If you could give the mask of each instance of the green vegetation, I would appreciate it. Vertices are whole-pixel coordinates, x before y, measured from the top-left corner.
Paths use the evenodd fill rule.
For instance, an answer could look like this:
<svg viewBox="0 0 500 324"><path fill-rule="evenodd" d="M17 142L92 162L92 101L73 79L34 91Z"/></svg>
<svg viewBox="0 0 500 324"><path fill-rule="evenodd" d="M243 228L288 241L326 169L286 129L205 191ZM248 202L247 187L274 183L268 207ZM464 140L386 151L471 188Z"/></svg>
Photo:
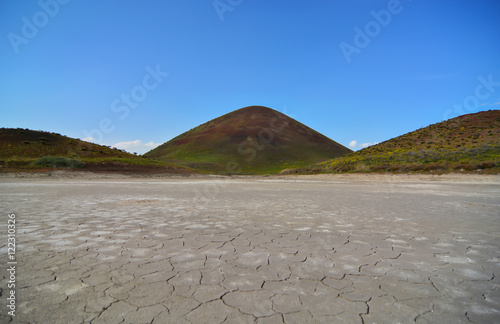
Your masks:
<svg viewBox="0 0 500 324"><path fill-rule="evenodd" d="M412 150L399 150L376 154L366 154L354 153L347 156L335 159L322 163L293 170L288 170L283 173L327 173L350 172L387 172L436 171L474 171L480 169L490 169L500 167L500 145L485 145L477 147L462 147L455 150L439 149L424 149L416 151Z"/></svg>
<svg viewBox="0 0 500 324"><path fill-rule="evenodd" d="M447 121L432 125L350 154L342 157L306 167L283 171L287 174L352 172L426 172L471 171L487 169L494 172L500 171L500 110L464 115Z"/></svg>
<svg viewBox="0 0 500 324"><path fill-rule="evenodd" d="M106 146L99 145L60 135L61 134L25 129L19 129L0 128L0 171L10 171L35 170L41 168L78 168L90 171L94 170L101 171L118 171L123 170L143 172L194 172L192 170L170 163L139 156Z"/></svg>
<svg viewBox="0 0 500 324"><path fill-rule="evenodd" d="M39 167L62 168L80 168L86 165L84 163L75 159L59 156L44 156L33 161L32 165Z"/></svg>
<svg viewBox="0 0 500 324"><path fill-rule="evenodd" d="M297 121L277 111L266 107L256 106L251 106L234 111L198 126L180 135L147 153L144 156L174 163L196 169L206 173L227 174L276 174L286 168L298 168L347 154L352 151Z"/></svg>
<svg viewBox="0 0 500 324"><path fill-rule="evenodd" d="M199 126L177 137L142 156L52 133L25 129L0 128L0 171L36 170L42 168L77 168L90 171L118 171L142 173L159 172L191 173L195 172L225 174L294 174L350 172L439 172L488 170L484 172L500 172L500 110L488 111L465 115L422 128L376 145L354 152L327 138L295 120L269 108L261 107L247 107L222 116Z"/></svg>

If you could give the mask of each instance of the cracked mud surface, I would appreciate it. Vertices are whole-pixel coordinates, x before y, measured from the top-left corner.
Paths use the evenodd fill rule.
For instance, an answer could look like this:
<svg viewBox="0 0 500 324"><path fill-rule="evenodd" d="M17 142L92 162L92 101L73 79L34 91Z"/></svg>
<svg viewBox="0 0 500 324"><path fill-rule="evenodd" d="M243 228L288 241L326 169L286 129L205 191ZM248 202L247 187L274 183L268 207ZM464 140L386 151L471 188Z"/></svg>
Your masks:
<svg viewBox="0 0 500 324"><path fill-rule="evenodd" d="M487 323L500 322L500 184L430 181L355 181L318 178L245 178L175 179L117 179L1 180L0 185L1 224L6 224L7 213L17 213L17 314L14 323L369 323ZM6 298L6 238L0 243L2 300ZM10 321L2 301L0 323ZM6 225L0 228L1 237L5 238Z"/></svg>

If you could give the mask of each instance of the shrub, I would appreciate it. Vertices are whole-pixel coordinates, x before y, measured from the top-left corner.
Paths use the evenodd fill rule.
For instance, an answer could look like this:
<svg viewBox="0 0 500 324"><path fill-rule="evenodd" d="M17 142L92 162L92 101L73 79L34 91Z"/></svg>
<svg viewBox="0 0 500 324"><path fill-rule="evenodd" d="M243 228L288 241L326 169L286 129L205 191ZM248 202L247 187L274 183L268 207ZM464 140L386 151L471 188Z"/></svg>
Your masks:
<svg viewBox="0 0 500 324"><path fill-rule="evenodd" d="M496 163L492 161L484 161L486 162L482 162L478 164L478 168L481 169L485 169L492 168L496 167Z"/></svg>
<svg viewBox="0 0 500 324"><path fill-rule="evenodd" d="M382 172L387 172L390 167L390 165L386 163L375 165L370 167L373 171Z"/></svg>
<svg viewBox="0 0 500 324"><path fill-rule="evenodd" d="M441 171L445 169L446 168L442 165L434 163L430 163L422 166L422 170L427 172L432 171Z"/></svg>
<svg viewBox="0 0 500 324"><path fill-rule="evenodd" d="M45 156L39 158L33 162L34 167L35 166L43 167L60 168L80 168L86 165L82 162L75 159L59 156Z"/></svg>
<svg viewBox="0 0 500 324"><path fill-rule="evenodd" d="M370 171L370 167L368 166L364 163L358 163L354 166L354 170L358 172L366 172Z"/></svg>

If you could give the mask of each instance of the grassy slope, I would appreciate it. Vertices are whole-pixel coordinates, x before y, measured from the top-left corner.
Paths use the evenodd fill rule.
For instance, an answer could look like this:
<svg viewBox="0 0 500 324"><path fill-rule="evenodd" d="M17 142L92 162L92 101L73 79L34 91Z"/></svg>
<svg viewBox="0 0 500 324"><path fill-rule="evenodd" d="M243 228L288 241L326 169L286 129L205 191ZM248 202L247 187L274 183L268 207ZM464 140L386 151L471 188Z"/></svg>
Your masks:
<svg viewBox="0 0 500 324"><path fill-rule="evenodd" d="M322 161L351 152L350 150L291 118L270 108L254 106L240 109L212 120L188 131L149 152L145 156L181 164L209 172L222 173L228 173L227 165L230 161L240 169L238 173L254 174L277 173L286 168L299 167Z"/></svg>
<svg viewBox="0 0 500 324"><path fill-rule="evenodd" d="M417 130L373 146L364 149L346 156L315 165L288 171L285 173L314 173L347 172L394 171L444 171L488 169L500 170L500 110L495 110L461 116Z"/></svg>
<svg viewBox="0 0 500 324"><path fill-rule="evenodd" d="M45 156L62 156L75 159L86 163L85 169L91 170L96 169L103 171L125 169L129 170L150 167L159 171L163 169L168 170L176 170L183 171L183 169L173 164L149 159L105 146L94 144L54 133L17 128L19 129L0 128L0 170L8 171L15 170L31 170L38 169L31 164L38 158Z"/></svg>

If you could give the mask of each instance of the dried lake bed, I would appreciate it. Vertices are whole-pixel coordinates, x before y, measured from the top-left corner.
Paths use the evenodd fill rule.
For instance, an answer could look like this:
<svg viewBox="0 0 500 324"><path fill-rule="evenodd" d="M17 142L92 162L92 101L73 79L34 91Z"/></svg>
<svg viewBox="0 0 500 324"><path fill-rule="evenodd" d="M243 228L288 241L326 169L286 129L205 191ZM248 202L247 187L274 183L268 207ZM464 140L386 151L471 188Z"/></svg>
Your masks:
<svg viewBox="0 0 500 324"><path fill-rule="evenodd" d="M1 301L0 322L27 323L378 323L500 323L500 176L448 175L361 175L262 177L136 177L61 173L50 175L9 175L0 177L0 277ZM9 285L7 231L8 214L16 214L16 238L15 317L8 316Z"/></svg>

